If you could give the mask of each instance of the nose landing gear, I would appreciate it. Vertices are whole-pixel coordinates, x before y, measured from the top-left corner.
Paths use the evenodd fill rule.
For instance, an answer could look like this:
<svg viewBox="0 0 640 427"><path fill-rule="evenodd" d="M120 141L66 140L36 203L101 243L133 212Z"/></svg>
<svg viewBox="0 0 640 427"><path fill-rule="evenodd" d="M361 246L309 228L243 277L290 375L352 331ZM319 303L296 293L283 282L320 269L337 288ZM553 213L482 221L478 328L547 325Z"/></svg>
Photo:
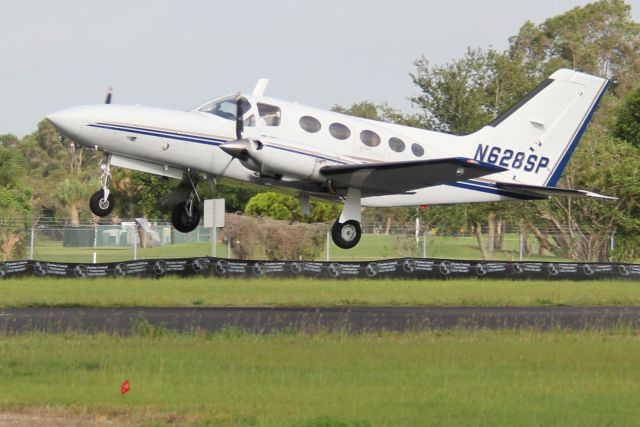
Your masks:
<svg viewBox="0 0 640 427"><path fill-rule="evenodd" d="M109 181L111 180L110 167L110 163L111 159L110 155L106 155L105 160L100 166L102 171L101 178L101 188L91 196L89 205L92 213L100 217L108 216L113 210L114 206L114 199L108 187Z"/></svg>

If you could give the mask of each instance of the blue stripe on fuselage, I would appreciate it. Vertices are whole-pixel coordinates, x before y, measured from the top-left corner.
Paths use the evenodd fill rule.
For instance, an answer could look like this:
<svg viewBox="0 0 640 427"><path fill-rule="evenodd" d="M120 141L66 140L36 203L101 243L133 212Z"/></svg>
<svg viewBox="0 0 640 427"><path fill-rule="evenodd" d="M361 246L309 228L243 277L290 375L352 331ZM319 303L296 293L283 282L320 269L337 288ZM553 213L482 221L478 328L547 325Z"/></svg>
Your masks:
<svg viewBox="0 0 640 427"><path fill-rule="evenodd" d="M116 125L105 123L88 124L88 126L92 127L133 133L166 138L193 142L210 145L219 145L222 143L227 142L230 140L219 139L208 137L187 134L175 132L163 131L139 127Z"/></svg>

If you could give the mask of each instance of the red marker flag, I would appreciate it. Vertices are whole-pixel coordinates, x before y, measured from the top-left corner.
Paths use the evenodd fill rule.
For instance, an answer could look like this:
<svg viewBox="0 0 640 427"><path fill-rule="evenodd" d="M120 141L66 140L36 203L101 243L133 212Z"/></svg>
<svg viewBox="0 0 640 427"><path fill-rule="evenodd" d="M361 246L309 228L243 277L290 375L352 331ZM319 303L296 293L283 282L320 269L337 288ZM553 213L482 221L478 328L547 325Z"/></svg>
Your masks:
<svg viewBox="0 0 640 427"><path fill-rule="evenodd" d="M122 395L123 393L123 395L130 391L130 385L128 380L126 380L121 384L120 389Z"/></svg>

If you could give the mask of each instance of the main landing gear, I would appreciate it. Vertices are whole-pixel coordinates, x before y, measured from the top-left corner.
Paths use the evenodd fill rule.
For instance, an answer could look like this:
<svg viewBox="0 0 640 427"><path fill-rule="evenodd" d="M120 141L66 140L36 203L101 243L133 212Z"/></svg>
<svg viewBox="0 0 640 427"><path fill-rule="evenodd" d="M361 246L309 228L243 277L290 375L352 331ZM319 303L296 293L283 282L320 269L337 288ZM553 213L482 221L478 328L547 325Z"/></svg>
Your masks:
<svg viewBox="0 0 640 427"><path fill-rule="evenodd" d="M184 200L176 204L172 212L171 221L173 226L179 231L183 233L187 233L193 231L198 225L200 221L200 214L198 207L200 199L197 193L196 188L198 181L198 177L190 172L186 172L185 177L168 199L167 203Z"/></svg>
<svg viewBox="0 0 640 427"><path fill-rule="evenodd" d="M114 199L108 187L109 181L111 180L110 167L110 161L111 159L110 155L105 155L105 161L100 165L102 173L100 178L101 184L101 188L90 197L90 209L96 216L103 217L109 215L112 211L114 207Z"/></svg>
<svg viewBox="0 0 640 427"><path fill-rule="evenodd" d="M191 198L176 205L172 213L171 221L173 226L179 231L183 233L187 233L194 230L198 226L200 219L200 214L193 198Z"/></svg>
<svg viewBox="0 0 640 427"><path fill-rule="evenodd" d="M343 209L339 219L333 225L331 231L331 235L334 242L337 246L343 249L349 249L355 247L360 240L362 233L360 222L361 222L361 191L355 188L349 187Z"/></svg>

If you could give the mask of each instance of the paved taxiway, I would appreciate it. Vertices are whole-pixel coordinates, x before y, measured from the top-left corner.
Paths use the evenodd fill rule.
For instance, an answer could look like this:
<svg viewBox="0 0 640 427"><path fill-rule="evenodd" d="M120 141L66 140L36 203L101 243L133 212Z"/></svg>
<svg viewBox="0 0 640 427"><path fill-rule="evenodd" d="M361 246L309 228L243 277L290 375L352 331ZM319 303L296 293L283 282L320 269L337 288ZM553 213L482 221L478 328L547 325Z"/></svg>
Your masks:
<svg viewBox="0 0 640 427"><path fill-rule="evenodd" d="M252 307L219 307L215 308L12 308L0 309L0 331L11 333L38 331L53 333L72 331L92 333L99 332L128 334L147 324L181 332L202 331L216 332L228 328L236 328L255 333L296 330L309 332L324 331L370 332L383 330L399 332L461 327L472 328L568 328L572 329L595 328L610 328L619 326L640 327L640 307Z"/></svg>

